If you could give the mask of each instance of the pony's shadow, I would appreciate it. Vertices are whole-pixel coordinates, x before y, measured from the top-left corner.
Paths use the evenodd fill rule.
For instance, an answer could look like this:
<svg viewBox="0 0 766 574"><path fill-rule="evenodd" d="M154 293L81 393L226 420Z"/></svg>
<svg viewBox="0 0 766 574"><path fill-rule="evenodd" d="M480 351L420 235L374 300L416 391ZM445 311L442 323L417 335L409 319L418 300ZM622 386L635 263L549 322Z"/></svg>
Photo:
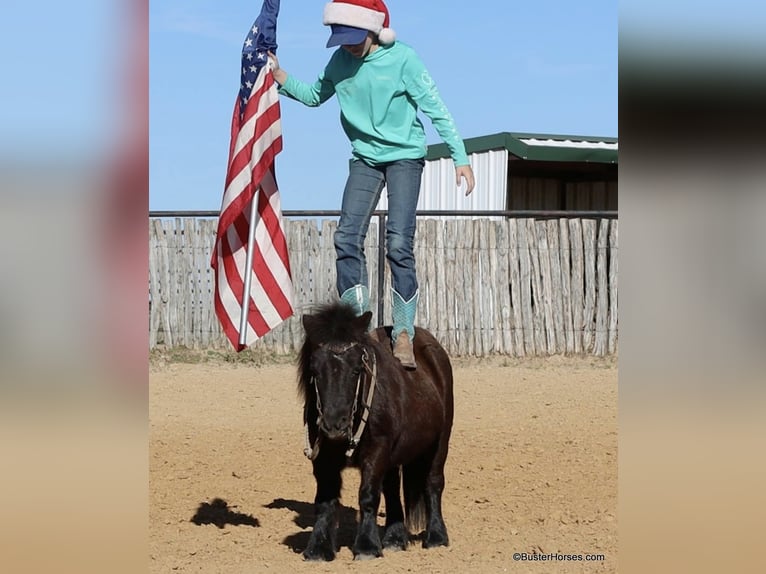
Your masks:
<svg viewBox="0 0 766 574"><path fill-rule="evenodd" d="M221 529L226 525L243 525L255 527L259 527L260 523L258 519L251 515L233 511L226 501L220 498L216 498L209 503L205 502L200 504L195 514L190 521L197 525L212 524Z"/></svg>
<svg viewBox="0 0 766 574"><path fill-rule="evenodd" d="M303 530L313 527L315 520L315 510L313 504L299 501L278 498L263 507L271 509L287 509L295 512L294 523ZM341 504L339 510L339 523L337 533L337 540L338 546L352 548L356 536L357 520L357 514L355 509ZM288 536L283 540L283 544L296 553L301 553L307 548L312 531L302 531Z"/></svg>

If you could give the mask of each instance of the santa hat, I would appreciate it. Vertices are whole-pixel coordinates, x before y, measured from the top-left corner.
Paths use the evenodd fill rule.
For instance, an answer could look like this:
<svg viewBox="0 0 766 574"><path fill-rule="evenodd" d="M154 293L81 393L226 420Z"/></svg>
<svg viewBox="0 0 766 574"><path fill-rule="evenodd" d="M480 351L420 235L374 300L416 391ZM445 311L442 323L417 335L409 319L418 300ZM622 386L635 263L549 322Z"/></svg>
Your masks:
<svg viewBox="0 0 766 574"><path fill-rule="evenodd" d="M334 0L325 6L323 18L323 25L339 25L352 27L370 31L377 34L380 43L384 45L392 44L396 38L396 34L389 26L389 12L383 0Z"/></svg>

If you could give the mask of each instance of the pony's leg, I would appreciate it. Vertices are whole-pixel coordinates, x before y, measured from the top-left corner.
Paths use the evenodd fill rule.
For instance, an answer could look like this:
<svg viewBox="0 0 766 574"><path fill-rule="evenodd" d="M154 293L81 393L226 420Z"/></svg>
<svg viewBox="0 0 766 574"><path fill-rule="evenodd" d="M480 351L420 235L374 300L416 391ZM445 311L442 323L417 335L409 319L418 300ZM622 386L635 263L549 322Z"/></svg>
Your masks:
<svg viewBox="0 0 766 574"><path fill-rule="evenodd" d="M404 522L404 514L401 502L400 493L401 480L399 467L395 467L386 474L383 484L383 490L386 507L386 515L385 532L382 543L385 549L402 550L406 549L409 539L409 535Z"/></svg>
<svg viewBox="0 0 766 574"><path fill-rule="evenodd" d="M313 465L317 488L315 499L316 520L307 547L303 553L304 560L321 560L330 561L335 558L337 547L337 527L340 495L342 483L341 474L341 466L333 464L329 465L327 460L320 455Z"/></svg>
<svg viewBox="0 0 766 574"><path fill-rule="evenodd" d="M356 538L352 549L355 560L375 558L382 556L382 548L377 523L377 514L380 502L383 473L382 465L379 460L377 465L373 462L367 462L362 465L361 472L361 482L359 492L359 507L361 516Z"/></svg>
<svg viewBox="0 0 766 574"><path fill-rule="evenodd" d="M426 480L425 505L426 505L427 522L423 548L429 548L439 546L447 546L449 542L446 526L443 519L442 510L442 495L445 483L444 470L448 447L448 437L442 436L432 460Z"/></svg>

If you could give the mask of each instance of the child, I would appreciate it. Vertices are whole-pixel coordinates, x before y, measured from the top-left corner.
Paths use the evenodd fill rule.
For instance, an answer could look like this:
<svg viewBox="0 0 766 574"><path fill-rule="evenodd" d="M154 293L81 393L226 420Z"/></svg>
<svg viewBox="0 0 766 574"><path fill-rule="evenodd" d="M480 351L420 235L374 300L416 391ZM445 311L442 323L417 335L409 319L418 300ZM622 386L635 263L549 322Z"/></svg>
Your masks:
<svg viewBox="0 0 766 574"><path fill-rule="evenodd" d="M386 185L388 194L388 214L386 230L386 250L392 276L393 353L407 369L417 368L413 351L414 319L419 297L413 248L416 223L416 211L426 148L425 130L417 115L418 108L427 116L448 147L455 165L458 185L465 178L467 196L474 189L474 176L461 138L427 70L412 48L396 40L394 31L390 29L388 9L382 0L334 0L325 6L323 24L331 26L332 33L326 47L339 46L315 84L302 83L282 70L275 56L270 54L275 80L281 85L280 92L309 106L318 106L336 94L341 110L341 124L352 145L353 155L342 201L342 212L334 239L336 252L337 288L341 300L350 303L361 316L369 307L368 277L363 246L372 212L377 205L382 188Z"/></svg>

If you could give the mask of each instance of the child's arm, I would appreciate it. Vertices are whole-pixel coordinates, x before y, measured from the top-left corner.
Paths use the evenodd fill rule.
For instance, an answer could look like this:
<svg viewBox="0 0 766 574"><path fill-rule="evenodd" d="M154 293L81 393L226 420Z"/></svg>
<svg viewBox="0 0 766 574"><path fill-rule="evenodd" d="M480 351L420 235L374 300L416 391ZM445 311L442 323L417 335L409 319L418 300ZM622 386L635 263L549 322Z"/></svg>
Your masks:
<svg viewBox="0 0 766 574"><path fill-rule="evenodd" d="M465 150L464 144L452 117L440 96L433 80L420 59L413 52L404 66L404 81L407 91L423 112L430 120L437 132L448 147L456 169L456 177L459 186L464 177L467 185L465 195L469 195L473 189L475 184L473 172Z"/></svg>
<svg viewBox="0 0 766 574"><path fill-rule="evenodd" d="M269 52L269 56L272 63L272 71L275 79L280 85L279 93L301 102L310 107L316 107L328 100L335 92L334 84L326 78L325 72L322 73L314 84L309 84L302 82L291 76L279 66L279 62L275 55Z"/></svg>

